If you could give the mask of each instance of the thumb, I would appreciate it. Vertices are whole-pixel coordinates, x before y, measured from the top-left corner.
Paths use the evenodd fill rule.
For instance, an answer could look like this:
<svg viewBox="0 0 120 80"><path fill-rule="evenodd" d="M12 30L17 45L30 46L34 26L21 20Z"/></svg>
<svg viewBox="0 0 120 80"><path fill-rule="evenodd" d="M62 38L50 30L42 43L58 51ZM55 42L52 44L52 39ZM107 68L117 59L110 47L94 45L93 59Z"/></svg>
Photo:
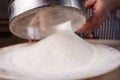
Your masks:
<svg viewBox="0 0 120 80"><path fill-rule="evenodd" d="M99 20L97 20L98 15L97 17L95 13L92 17L91 16L89 20L87 20L87 21L83 26L82 28L78 29L77 33L78 32L83 32L92 31L96 29L99 25Z"/></svg>
<svg viewBox="0 0 120 80"><path fill-rule="evenodd" d="M92 8L96 2L96 0L87 0L85 3L84 7L87 9Z"/></svg>
<svg viewBox="0 0 120 80"><path fill-rule="evenodd" d="M107 18L108 17L109 11L107 11L106 6L102 3L104 2L99 1L98 0L94 6L94 10L93 14L90 18L84 25L84 26L77 31L78 32L83 32L92 31L98 28Z"/></svg>

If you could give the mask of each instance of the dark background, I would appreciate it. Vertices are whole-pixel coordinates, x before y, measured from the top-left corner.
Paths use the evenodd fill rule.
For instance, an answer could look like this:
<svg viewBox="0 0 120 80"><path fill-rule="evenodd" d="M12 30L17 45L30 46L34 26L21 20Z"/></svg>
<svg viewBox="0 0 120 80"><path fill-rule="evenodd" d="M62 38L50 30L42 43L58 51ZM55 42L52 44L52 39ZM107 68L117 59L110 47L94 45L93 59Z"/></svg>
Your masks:
<svg viewBox="0 0 120 80"><path fill-rule="evenodd" d="M12 34L9 30L9 26L8 25L9 21L8 12L8 6L9 0L0 0L0 48L3 47L15 44L20 43L26 41L24 40L19 38L12 35Z"/></svg>
<svg viewBox="0 0 120 80"><path fill-rule="evenodd" d="M9 31L8 30L8 0L0 0L0 33L5 32Z"/></svg>

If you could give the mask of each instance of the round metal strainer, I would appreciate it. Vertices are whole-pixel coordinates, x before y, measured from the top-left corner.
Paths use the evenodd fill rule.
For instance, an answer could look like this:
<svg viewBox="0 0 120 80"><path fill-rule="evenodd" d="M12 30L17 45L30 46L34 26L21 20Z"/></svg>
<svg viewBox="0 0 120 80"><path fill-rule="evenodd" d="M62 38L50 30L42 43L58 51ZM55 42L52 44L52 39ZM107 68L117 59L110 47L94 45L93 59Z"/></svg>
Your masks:
<svg viewBox="0 0 120 80"><path fill-rule="evenodd" d="M44 38L49 35L55 33L57 31L61 30L70 29L74 31L75 31L79 28L82 27L86 20L86 16L84 12L84 8L81 6L83 5L82 0L13 0L10 4L9 8L10 14L10 29L13 34L19 37L26 39L39 39L37 40Z"/></svg>

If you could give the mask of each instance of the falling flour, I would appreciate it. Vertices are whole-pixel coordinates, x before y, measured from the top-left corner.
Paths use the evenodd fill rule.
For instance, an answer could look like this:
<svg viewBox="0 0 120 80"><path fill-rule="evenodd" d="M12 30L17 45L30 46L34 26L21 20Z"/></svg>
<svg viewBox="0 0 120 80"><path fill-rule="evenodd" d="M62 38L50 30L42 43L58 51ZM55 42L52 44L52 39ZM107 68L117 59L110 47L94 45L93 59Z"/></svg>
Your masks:
<svg viewBox="0 0 120 80"><path fill-rule="evenodd" d="M71 72L78 69L83 67L90 63L94 54L94 49L93 51L92 45L86 42L78 36L71 31L67 30L68 31L63 31L53 34L42 40L30 46L24 48L18 49L15 50L9 53L9 55L11 59L12 64L19 69L23 70L30 73L58 73Z"/></svg>

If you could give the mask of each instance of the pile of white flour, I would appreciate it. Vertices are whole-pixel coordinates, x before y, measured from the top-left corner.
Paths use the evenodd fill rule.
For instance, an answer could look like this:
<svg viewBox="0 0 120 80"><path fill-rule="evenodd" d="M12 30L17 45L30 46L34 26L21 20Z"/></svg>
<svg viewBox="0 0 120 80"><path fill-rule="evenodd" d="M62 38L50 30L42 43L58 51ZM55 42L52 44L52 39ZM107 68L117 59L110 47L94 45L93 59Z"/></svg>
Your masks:
<svg viewBox="0 0 120 80"><path fill-rule="evenodd" d="M94 51L91 44L90 44L86 42L78 36L71 31L67 30L65 31L58 32L54 34L53 34L42 40L30 46L23 48L12 51L9 55L11 57L12 63L17 68L24 71L31 73L56 73L71 72L78 69L83 67L90 63L94 55Z"/></svg>

